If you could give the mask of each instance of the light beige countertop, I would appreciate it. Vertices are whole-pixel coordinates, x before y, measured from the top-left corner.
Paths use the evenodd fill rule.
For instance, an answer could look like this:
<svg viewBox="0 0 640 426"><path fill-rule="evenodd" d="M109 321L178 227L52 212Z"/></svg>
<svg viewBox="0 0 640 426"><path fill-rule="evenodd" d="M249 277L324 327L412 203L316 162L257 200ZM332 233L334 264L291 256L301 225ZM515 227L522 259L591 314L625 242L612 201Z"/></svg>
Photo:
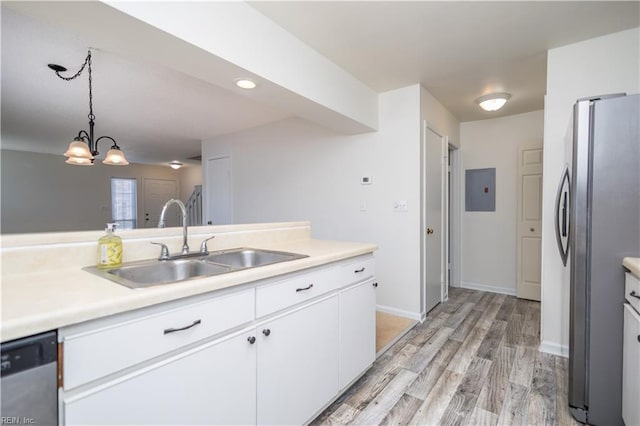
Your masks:
<svg viewBox="0 0 640 426"><path fill-rule="evenodd" d="M1 285L1 318L0 335L3 342L81 322L190 296L205 293L297 271L372 252L378 248L372 244L307 239L262 242L258 248L306 254L310 257L179 283L162 285L136 290L128 288L83 270L77 266L45 271L13 274L3 274Z"/></svg>
<svg viewBox="0 0 640 426"><path fill-rule="evenodd" d="M623 266L629 270L636 278L640 279L640 258L627 257L623 259Z"/></svg>

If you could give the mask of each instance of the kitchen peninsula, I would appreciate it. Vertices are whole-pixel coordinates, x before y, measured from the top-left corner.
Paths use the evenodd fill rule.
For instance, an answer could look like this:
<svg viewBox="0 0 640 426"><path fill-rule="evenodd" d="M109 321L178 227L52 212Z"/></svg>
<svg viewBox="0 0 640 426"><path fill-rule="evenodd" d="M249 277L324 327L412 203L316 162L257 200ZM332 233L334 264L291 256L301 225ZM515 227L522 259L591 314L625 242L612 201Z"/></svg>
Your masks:
<svg viewBox="0 0 640 426"><path fill-rule="evenodd" d="M303 423L310 420L369 368L375 357L375 282L374 244L312 240L310 222L196 227L191 230L189 244L195 248L205 238L215 235L208 248L212 251L243 247L292 252L309 256L301 259L134 291L81 269L95 264L95 246L101 232L3 236L2 243L2 342L52 330L58 331L61 376L59 383L59 424L259 423ZM151 240L166 243L173 252L181 243L180 228L122 231L125 263L158 257L158 248L149 244Z"/></svg>

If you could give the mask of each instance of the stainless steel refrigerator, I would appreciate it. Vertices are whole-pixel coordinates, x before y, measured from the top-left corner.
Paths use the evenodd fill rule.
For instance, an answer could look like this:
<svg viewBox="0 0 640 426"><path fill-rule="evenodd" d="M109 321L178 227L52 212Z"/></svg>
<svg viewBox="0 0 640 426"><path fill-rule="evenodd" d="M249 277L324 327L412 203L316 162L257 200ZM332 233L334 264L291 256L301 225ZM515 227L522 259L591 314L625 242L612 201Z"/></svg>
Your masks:
<svg viewBox="0 0 640 426"><path fill-rule="evenodd" d="M612 426L623 425L621 413L624 277L622 261L625 256L640 257L640 95L617 94L578 100L574 108L574 136L572 165L565 168L556 199L556 233L563 262L570 262L569 404L572 415L583 423Z"/></svg>

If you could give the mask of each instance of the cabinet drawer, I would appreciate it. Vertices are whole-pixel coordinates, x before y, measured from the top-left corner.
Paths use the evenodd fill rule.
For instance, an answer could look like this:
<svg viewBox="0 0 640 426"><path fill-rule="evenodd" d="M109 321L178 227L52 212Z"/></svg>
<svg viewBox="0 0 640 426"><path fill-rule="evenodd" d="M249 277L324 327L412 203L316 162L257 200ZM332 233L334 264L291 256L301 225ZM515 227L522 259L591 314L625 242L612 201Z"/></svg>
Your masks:
<svg viewBox="0 0 640 426"><path fill-rule="evenodd" d="M61 329L62 339L64 343L64 388L67 390L130 366L150 359L186 345L227 330L253 320L255 297L254 289L214 298L170 310L163 310L156 313L142 315L117 322L100 321L93 330L85 324Z"/></svg>
<svg viewBox="0 0 640 426"><path fill-rule="evenodd" d="M329 292L338 288L339 286L338 278L340 270L340 266L334 266L294 277L290 278L285 281L278 282L257 288L256 293L256 317L261 317L278 311L316 297Z"/></svg>
<svg viewBox="0 0 640 426"><path fill-rule="evenodd" d="M341 266L339 275L340 287L342 287L368 279L375 276L375 260L373 256L364 256Z"/></svg>
<svg viewBox="0 0 640 426"><path fill-rule="evenodd" d="M625 273L625 298L636 310L636 311L640 312L640 281L634 276L630 273Z"/></svg>

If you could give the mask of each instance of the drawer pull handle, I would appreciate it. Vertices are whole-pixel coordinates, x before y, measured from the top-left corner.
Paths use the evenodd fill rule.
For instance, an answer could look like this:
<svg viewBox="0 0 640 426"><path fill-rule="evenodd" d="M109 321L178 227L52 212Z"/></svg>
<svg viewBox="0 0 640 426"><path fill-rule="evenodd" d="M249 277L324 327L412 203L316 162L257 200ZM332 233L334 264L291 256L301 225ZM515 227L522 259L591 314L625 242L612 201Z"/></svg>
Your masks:
<svg viewBox="0 0 640 426"><path fill-rule="evenodd" d="M377 288L378 287L378 283L377 282L373 282L375 283L372 283L373 287Z"/></svg>
<svg viewBox="0 0 640 426"><path fill-rule="evenodd" d="M638 295L635 291L634 289L633 291L631 291L629 295L632 297L639 299L640 299L640 295Z"/></svg>
<svg viewBox="0 0 640 426"><path fill-rule="evenodd" d="M311 289L313 286L313 284L310 284L309 286L302 288L298 288L297 287L296 292L305 291Z"/></svg>
<svg viewBox="0 0 640 426"><path fill-rule="evenodd" d="M270 329L263 329L262 332L265 336L269 336L271 333Z"/></svg>
<svg viewBox="0 0 640 426"><path fill-rule="evenodd" d="M362 268L355 270L354 273L360 273L365 271L365 267L362 267Z"/></svg>
<svg viewBox="0 0 640 426"><path fill-rule="evenodd" d="M254 344L256 340L257 339L253 336L251 336L247 338L247 340L250 344Z"/></svg>
<svg viewBox="0 0 640 426"><path fill-rule="evenodd" d="M196 326L196 325L201 324L201 320L199 319L187 326L179 328L172 328L166 329L164 330L164 334L168 334L189 329Z"/></svg>

